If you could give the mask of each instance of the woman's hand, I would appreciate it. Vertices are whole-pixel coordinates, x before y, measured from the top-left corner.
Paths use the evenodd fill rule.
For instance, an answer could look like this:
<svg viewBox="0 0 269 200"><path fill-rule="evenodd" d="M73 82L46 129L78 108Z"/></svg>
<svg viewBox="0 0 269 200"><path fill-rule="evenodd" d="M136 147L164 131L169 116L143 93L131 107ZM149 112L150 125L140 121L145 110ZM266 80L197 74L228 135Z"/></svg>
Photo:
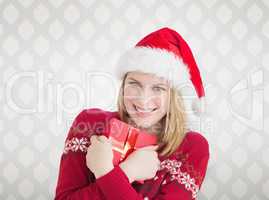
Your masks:
<svg viewBox="0 0 269 200"><path fill-rule="evenodd" d="M104 175L110 171L114 168L113 163L113 156L112 145L110 141L107 137L103 136L100 136L92 135L90 139L91 144L88 148L86 156L86 162L87 166L94 174L96 179Z"/></svg>
<svg viewBox="0 0 269 200"><path fill-rule="evenodd" d="M127 157L125 161L124 161L119 165L121 168L125 173L129 179L130 183L136 180L143 180L153 178L158 170L160 165L160 161L159 161L157 152L154 150L156 150L158 146L149 146L147 147L141 148L133 152Z"/></svg>

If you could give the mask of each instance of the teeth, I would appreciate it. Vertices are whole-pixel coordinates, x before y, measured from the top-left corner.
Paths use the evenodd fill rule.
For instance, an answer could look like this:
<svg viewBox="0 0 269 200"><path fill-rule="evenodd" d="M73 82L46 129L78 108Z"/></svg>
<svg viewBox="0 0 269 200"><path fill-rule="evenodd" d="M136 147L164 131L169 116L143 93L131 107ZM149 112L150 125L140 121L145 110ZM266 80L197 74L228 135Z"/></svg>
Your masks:
<svg viewBox="0 0 269 200"><path fill-rule="evenodd" d="M154 110L152 109L148 110L140 109L139 107L135 106L136 109L140 112L150 112Z"/></svg>

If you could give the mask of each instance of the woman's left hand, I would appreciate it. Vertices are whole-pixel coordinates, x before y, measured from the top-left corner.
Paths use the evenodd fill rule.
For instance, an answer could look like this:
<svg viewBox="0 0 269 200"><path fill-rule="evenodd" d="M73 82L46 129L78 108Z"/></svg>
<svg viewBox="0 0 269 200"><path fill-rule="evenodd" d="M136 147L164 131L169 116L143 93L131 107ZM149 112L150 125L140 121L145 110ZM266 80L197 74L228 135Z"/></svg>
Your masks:
<svg viewBox="0 0 269 200"><path fill-rule="evenodd" d="M92 135L90 139L91 144L88 148L86 156L86 162L87 166L94 174L96 179L104 175L110 171L114 168L113 163L113 154L112 145L110 141L107 137L103 136Z"/></svg>

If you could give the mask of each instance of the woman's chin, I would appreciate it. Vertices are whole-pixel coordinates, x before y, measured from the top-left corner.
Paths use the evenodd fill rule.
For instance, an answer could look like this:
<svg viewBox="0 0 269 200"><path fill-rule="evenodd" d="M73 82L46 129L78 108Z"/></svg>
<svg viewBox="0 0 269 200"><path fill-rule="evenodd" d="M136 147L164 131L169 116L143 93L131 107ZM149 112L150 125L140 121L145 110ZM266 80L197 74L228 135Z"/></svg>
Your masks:
<svg viewBox="0 0 269 200"><path fill-rule="evenodd" d="M144 119L141 120L137 119L139 120L134 120L135 123L137 127L144 129L150 128L152 125L152 124L148 122L147 123L145 119L143 120Z"/></svg>

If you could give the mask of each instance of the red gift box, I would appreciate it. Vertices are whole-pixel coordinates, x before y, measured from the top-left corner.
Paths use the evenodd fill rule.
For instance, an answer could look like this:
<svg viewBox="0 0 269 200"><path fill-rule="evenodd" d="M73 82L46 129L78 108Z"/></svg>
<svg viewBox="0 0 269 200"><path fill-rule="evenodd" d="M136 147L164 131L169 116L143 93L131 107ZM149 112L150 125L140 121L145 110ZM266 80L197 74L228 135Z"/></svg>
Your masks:
<svg viewBox="0 0 269 200"><path fill-rule="evenodd" d="M151 145L156 145L157 143L157 138L154 134L143 131L115 118L112 118L109 122L109 127L108 138L112 141L113 155L114 153L113 162L113 166L117 165L126 159L130 153L131 153L136 149Z"/></svg>
<svg viewBox="0 0 269 200"><path fill-rule="evenodd" d="M112 118L109 122L109 129L108 136L109 138L112 142L112 146L114 155L113 162L114 166L117 165L128 157L128 155L136 149L151 145L156 145L157 143L157 138L154 134L143 131L115 118Z"/></svg>

